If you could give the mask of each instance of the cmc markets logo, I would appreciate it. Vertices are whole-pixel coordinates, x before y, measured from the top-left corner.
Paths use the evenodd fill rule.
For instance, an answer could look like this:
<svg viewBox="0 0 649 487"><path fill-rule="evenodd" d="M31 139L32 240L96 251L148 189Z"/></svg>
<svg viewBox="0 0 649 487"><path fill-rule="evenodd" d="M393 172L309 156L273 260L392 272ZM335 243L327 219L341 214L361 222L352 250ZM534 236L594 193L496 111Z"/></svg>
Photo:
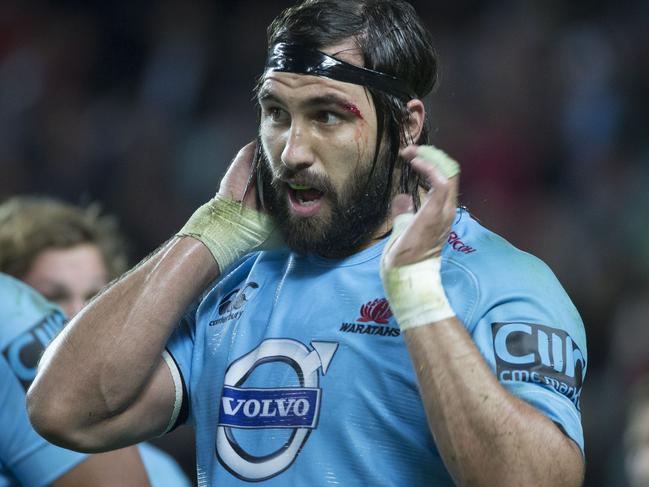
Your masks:
<svg viewBox="0 0 649 487"><path fill-rule="evenodd" d="M44 350L63 328L65 323L65 319L62 314L55 312L44 318L34 326L14 339L2 352L9 365L25 390L27 390L36 376L38 362Z"/></svg>
<svg viewBox="0 0 649 487"><path fill-rule="evenodd" d="M294 462L312 430L317 428L322 392L319 386L320 373L325 376L339 343L322 341L311 341L312 349L300 342L289 339L269 339L262 342L257 348L230 364L226 372L220 406L216 445L216 454L221 464L236 477L248 481L261 481L275 476L286 470ZM262 456L253 455L237 442L232 431L237 428L250 430L272 428L291 429L292 433L286 442L273 452ZM284 364L294 370L299 387L269 388L245 388L245 381L257 367L274 362Z"/></svg>
<svg viewBox="0 0 649 487"><path fill-rule="evenodd" d="M374 300L362 305L360 309L360 317L356 319L356 323L345 322L341 324L340 331L351 333L376 335L396 337L400 335L400 329L393 326L388 326L392 313L386 298L374 299ZM376 325L366 324L371 322L376 323Z"/></svg>
<svg viewBox="0 0 649 487"><path fill-rule="evenodd" d="M492 323L497 376L502 381L520 381L540 383L550 386L569 399L579 408L583 381L586 369L586 359L579 348L565 331L543 325L527 323Z"/></svg>
<svg viewBox="0 0 649 487"><path fill-rule="evenodd" d="M222 323L240 318L240 317L252 291L259 288L259 285L255 282L249 282L242 288L238 288L225 295L219 303L218 307L218 311L220 318L209 322L209 326L214 326Z"/></svg>

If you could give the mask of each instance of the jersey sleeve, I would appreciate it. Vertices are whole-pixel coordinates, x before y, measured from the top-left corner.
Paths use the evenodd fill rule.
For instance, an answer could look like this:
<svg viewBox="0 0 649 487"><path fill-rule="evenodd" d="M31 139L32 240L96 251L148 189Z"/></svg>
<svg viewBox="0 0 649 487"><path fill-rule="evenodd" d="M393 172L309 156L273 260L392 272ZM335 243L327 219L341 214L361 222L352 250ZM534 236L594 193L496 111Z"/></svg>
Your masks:
<svg viewBox="0 0 649 487"><path fill-rule="evenodd" d="M528 254L509 247L505 252L482 256L483 262L478 273L457 262L449 262L446 280L450 288L449 299L458 316L468 329L476 345L502 385L513 395L534 406L562 429L584 452L584 444L580 410L580 398L586 371L587 355L584 326L578 312L551 270L540 260ZM450 296L458 296L459 291L471 298L453 301Z"/></svg>
<svg viewBox="0 0 649 487"><path fill-rule="evenodd" d="M86 459L87 455L60 448L49 443L37 434L32 428L28 418L25 403L25 392L19 380L13 373L5 360L0 359L0 428L2 432L0 436L0 459L3 466L3 470L20 484L29 487L43 486L48 485ZM0 482L4 472L0 471Z"/></svg>
<svg viewBox="0 0 649 487"><path fill-rule="evenodd" d="M3 479L9 477L9 485L16 483L29 487L48 485L86 459L87 455L63 449L49 443L37 434L31 426L26 409L26 391L35 376L38 361L45 348L64 326L65 319L58 309L27 286L5 275L0 274L0 464L0 484L4 486Z"/></svg>
<svg viewBox="0 0 649 487"><path fill-rule="evenodd" d="M179 425L192 422L190 403L190 392L192 360L194 350L196 314L198 306L198 301L187 310L169 339L163 353L163 357L169 368L174 382L176 397L173 414L168 427L165 433L172 431Z"/></svg>

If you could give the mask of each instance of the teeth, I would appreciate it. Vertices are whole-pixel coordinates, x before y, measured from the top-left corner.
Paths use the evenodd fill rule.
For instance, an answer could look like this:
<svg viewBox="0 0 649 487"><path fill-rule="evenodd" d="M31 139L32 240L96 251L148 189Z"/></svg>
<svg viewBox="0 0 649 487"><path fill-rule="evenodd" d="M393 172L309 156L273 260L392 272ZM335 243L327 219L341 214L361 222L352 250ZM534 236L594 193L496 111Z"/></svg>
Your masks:
<svg viewBox="0 0 649 487"><path fill-rule="evenodd" d="M295 196L297 200L301 205L305 206L309 206L314 204L318 201L316 200L305 200L303 196L304 196L303 193L299 191L295 193Z"/></svg>
<svg viewBox="0 0 649 487"><path fill-rule="evenodd" d="M317 200L306 201L301 198L298 195L297 199L299 203L303 206L310 206L316 204Z"/></svg>

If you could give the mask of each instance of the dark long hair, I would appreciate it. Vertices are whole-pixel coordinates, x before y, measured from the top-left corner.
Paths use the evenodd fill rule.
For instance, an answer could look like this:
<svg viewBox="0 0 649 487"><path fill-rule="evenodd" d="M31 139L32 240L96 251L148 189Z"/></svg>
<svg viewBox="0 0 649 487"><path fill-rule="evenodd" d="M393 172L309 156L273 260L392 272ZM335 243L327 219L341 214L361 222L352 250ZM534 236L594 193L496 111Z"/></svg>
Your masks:
<svg viewBox="0 0 649 487"><path fill-rule="evenodd" d="M422 99L431 92L437 81L437 57L429 34L411 5L403 0L307 0L285 10L268 27L268 49L280 42L295 43L318 49L322 49L348 39L353 39L362 53L365 67L395 76L407 82L418 97ZM378 161L383 148L384 159L389 166L385 198L389 198L393 191L393 175L396 168L401 170L398 192L411 194L417 208L419 204L418 187L424 183L399 156L399 150L403 143L427 144L429 140L429 129L426 121L418 141L410 140L406 129L409 115L405 104L410 100L387 93L367 88L374 102L377 118L377 142L374 153L372 173ZM253 167L258 168L265 156L259 139ZM266 206L262 192L259 196L261 205ZM262 76L255 92L264 80ZM258 190L264 185L257 184Z"/></svg>

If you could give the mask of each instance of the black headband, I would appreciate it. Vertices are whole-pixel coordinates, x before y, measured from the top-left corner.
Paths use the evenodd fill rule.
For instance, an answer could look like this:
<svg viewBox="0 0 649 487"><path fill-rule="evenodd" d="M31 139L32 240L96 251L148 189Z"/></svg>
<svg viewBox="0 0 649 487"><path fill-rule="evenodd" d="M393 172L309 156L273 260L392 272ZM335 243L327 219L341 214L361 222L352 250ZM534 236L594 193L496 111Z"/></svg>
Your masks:
<svg viewBox="0 0 649 487"><path fill-rule="evenodd" d="M366 86L403 98L412 99L418 97L405 81L387 74L377 71L357 66L337 59L315 49L296 44L278 43L270 50L266 64L266 71L285 72L325 77L343 82Z"/></svg>

